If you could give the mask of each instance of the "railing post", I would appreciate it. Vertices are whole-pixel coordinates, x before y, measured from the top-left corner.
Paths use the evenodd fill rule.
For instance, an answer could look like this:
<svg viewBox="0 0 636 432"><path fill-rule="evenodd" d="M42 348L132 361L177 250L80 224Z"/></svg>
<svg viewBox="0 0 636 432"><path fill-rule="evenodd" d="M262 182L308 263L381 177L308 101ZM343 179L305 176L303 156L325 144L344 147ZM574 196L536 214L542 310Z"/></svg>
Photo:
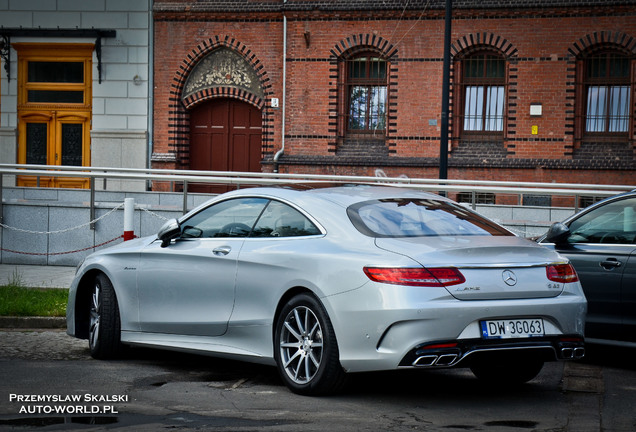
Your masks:
<svg viewBox="0 0 636 432"><path fill-rule="evenodd" d="M188 182L189 181L185 180L183 182L183 213L185 214L187 211L187 196Z"/></svg>
<svg viewBox="0 0 636 432"><path fill-rule="evenodd" d="M578 213L579 209L579 196L577 193L574 198L575 198L574 209L575 209L575 213Z"/></svg>
<svg viewBox="0 0 636 432"><path fill-rule="evenodd" d="M134 198L124 198L124 227L123 240L126 241L131 240L135 238L134 231Z"/></svg>
<svg viewBox="0 0 636 432"><path fill-rule="evenodd" d="M94 221L95 217L95 181L94 177L90 177L89 179L90 191L90 221L93 221ZM91 230L95 230L95 224L96 223L92 222L90 224L90 228Z"/></svg>
<svg viewBox="0 0 636 432"><path fill-rule="evenodd" d="M472 208L474 212L476 209L476 192L474 190L472 191L471 192Z"/></svg>
<svg viewBox="0 0 636 432"><path fill-rule="evenodd" d="M3 177L4 177L2 173L0 173L0 223L4 223L3 214Z"/></svg>

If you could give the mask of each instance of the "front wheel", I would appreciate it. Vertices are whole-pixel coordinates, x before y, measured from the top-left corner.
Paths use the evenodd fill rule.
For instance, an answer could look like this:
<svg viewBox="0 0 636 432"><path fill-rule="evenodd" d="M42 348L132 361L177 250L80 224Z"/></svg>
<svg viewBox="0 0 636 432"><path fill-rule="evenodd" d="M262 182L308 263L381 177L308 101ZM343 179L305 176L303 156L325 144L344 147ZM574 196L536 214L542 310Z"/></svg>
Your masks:
<svg viewBox="0 0 636 432"><path fill-rule="evenodd" d="M344 385L346 375L339 362L339 353L334 330L323 306L313 296L306 294L301 294L294 297L286 303L278 317L276 325L274 354L280 375L287 386L295 393L305 395L316 395L334 393L341 389Z"/></svg>
<svg viewBox="0 0 636 432"><path fill-rule="evenodd" d="M110 280L104 274L100 274L95 277L92 289L90 301L89 320L89 345L91 356L97 359L104 359L116 357L121 352L122 346L120 340L121 328L119 310L117 300L114 289Z"/></svg>

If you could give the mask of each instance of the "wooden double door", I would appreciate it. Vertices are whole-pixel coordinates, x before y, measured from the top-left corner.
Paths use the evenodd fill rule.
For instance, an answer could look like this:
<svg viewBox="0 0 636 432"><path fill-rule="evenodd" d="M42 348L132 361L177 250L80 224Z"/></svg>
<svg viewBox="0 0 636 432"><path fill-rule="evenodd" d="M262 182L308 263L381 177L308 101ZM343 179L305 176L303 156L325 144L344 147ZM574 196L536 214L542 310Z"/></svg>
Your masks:
<svg viewBox="0 0 636 432"><path fill-rule="evenodd" d="M261 111L248 103L232 99L217 99L198 106L190 112L190 169L197 170L216 171L261 172L261 156L262 128ZM228 187L220 186L198 185L193 184L188 187L188 191L199 192L209 192L213 193L226 191Z"/></svg>
<svg viewBox="0 0 636 432"><path fill-rule="evenodd" d="M90 113L40 110L39 112L22 112L19 117L19 139L18 160L20 164L75 166L90 166ZM38 177L30 176L18 176L18 186L33 187L80 188L89 188L88 178L44 176Z"/></svg>

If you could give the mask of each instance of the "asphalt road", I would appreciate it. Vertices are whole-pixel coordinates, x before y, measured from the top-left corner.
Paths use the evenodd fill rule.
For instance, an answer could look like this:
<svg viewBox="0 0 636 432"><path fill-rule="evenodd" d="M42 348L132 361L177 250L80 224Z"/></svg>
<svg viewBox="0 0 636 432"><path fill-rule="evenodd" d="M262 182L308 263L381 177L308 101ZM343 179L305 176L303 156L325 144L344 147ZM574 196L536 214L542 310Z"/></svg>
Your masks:
<svg viewBox="0 0 636 432"><path fill-rule="evenodd" d="M283 386L274 368L198 356L141 349L130 350L125 359L114 361L96 361L89 356L86 341L73 340L60 330L0 330L0 430L45 431L57 430L188 431L436 431L453 432L460 431L631 432L636 430L636 364L633 351L588 346L589 358L583 362L546 364L539 377L527 385L514 389L492 388L477 380L466 370L408 371L354 375L346 392L337 396L313 398L294 395Z"/></svg>

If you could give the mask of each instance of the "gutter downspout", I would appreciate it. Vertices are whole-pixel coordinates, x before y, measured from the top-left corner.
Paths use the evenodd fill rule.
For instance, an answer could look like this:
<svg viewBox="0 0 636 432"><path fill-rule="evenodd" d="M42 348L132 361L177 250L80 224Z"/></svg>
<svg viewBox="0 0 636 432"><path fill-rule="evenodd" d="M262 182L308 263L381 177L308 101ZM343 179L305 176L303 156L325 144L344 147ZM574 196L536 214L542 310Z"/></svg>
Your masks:
<svg viewBox="0 0 636 432"><path fill-rule="evenodd" d="M283 12L283 74L282 78L283 82L282 97L282 110L281 141L281 148L275 155L273 159L274 161L274 173L278 173L278 160L283 154L285 150L285 133L286 95L286 55L287 51L286 47L287 43L287 19L285 14Z"/></svg>
<svg viewBox="0 0 636 432"><path fill-rule="evenodd" d="M153 128L154 118L154 29L153 0L149 0L148 4L149 10L149 20L148 24L149 28L148 59L148 74L147 87L148 97L147 120L147 146L148 144L146 167L148 169L152 168L152 156L154 144L153 138L154 132ZM152 181L147 181L146 188L148 190L152 190Z"/></svg>

